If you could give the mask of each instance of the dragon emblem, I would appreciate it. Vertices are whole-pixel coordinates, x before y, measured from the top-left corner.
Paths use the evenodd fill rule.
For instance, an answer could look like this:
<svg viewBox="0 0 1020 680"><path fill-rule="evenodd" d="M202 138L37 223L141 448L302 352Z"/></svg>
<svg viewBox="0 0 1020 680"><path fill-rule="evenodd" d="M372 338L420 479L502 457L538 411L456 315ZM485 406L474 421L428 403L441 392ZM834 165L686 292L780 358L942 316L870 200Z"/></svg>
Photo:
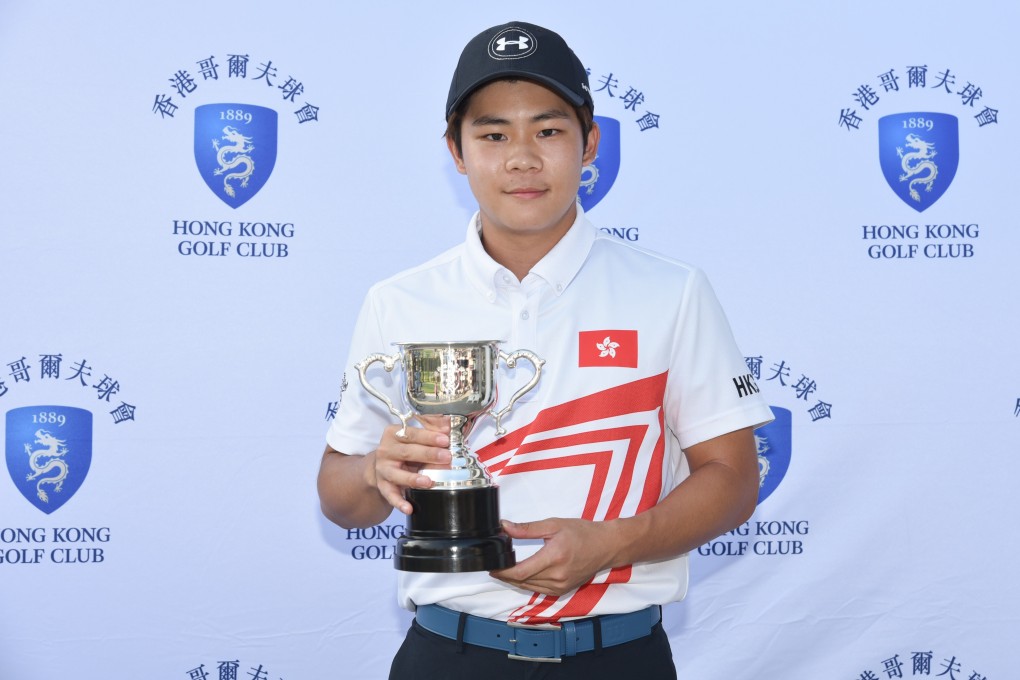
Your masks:
<svg viewBox="0 0 1020 680"><path fill-rule="evenodd" d="M223 135L221 139L228 141L229 145L220 146L220 141L216 139L211 140L217 152L216 157L219 167L212 172L217 176L243 165L245 169L226 174L223 180L223 187L226 194L232 197L236 196L234 187L229 182L240 180L240 187L247 187L250 176L254 173L255 165L254 161L249 154L255 149L251 142L253 138L245 136L231 126L225 126L223 130Z"/></svg>
<svg viewBox="0 0 1020 680"><path fill-rule="evenodd" d="M755 439L759 469L759 475L760 479L759 488L763 487L771 465L765 455L770 449L767 439L755 434Z"/></svg>
<svg viewBox="0 0 1020 680"><path fill-rule="evenodd" d="M47 431L40 429L35 432L35 442L43 447L32 451L32 444L25 444L25 450L29 457L29 464L32 470L27 476L28 481L38 480L36 484L36 495L42 502L49 502L49 496L42 487L45 484L54 485L53 491L58 492L62 489L63 483L68 474L68 464L61 458L68 453L68 449L65 445L65 440L58 439ZM43 476L50 473L56 473L50 476Z"/></svg>
<svg viewBox="0 0 1020 680"><path fill-rule="evenodd" d="M901 166L903 173L898 177L901 182L909 180L908 188L910 197L915 201L920 202L921 197L914 185L924 184L926 192L931 192L933 184L938 174L938 168L935 162L931 160L936 154L934 145L923 140L915 134L907 134L905 145L914 150L905 154L902 147L897 147L897 152L901 160Z"/></svg>
<svg viewBox="0 0 1020 680"><path fill-rule="evenodd" d="M594 193L595 187L599 177L599 170L594 161L598 159L598 155L593 161L592 164L583 166L581 176L580 187L585 189L587 194L590 195Z"/></svg>

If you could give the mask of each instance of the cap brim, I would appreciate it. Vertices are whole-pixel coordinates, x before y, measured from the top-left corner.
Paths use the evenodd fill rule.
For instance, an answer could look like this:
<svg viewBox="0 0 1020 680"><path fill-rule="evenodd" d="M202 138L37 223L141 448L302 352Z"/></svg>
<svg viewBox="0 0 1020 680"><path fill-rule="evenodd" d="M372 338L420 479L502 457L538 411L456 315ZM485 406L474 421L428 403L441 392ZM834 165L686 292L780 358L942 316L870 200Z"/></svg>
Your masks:
<svg viewBox="0 0 1020 680"><path fill-rule="evenodd" d="M529 72L511 69L487 75L477 80L464 89L458 98L453 101L447 111L447 118L459 107L461 103L475 91L488 83L498 80L518 78L535 82L547 87L574 106L581 106L586 103L584 99L556 80Z"/></svg>

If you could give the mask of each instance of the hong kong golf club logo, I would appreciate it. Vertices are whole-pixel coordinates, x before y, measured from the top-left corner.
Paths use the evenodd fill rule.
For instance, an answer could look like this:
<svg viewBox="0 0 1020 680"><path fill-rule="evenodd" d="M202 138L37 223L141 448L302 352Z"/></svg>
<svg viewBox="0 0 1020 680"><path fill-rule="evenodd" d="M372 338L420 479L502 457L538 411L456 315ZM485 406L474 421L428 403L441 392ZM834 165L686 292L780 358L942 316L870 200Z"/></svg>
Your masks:
<svg viewBox="0 0 1020 680"><path fill-rule="evenodd" d="M949 114L926 112L910 112L883 116L879 121L879 147L881 168L887 182L893 190L907 205L920 212L931 206L946 192L953 180L959 163L959 143L958 118Z"/></svg>
<svg viewBox="0 0 1020 680"><path fill-rule="evenodd" d="M584 210L589 211L607 195L619 174L621 141L620 124L616 119L595 115L594 120L598 124L601 134L597 155L591 164L583 165L578 197Z"/></svg>
<svg viewBox="0 0 1020 680"><path fill-rule="evenodd" d="M231 207L236 209L252 198L267 182L274 168L277 152L277 112L268 108L249 104L222 103L198 106L195 110L194 153L199 172L213 193Z"/></svg>
<svg viewBox="0 0 1020 680"><path fill-rule="evenodd" d="M772 410L775 417L773 421L755 430L754 434L757 450L759 470L759 488L758 503L763 502L780 485L790 466L792 447L792 418L790 410L772 405Z"/></svg>
<svg viewBox="0 0 1020 680"><path fill-rule="evenodd" d="M88 472L92 456L92 413L84 409L55 405L21 407L8 411L6 417L6 458L8 470L15 485L25 498L41 511L50 514L65 504L80 488Z"/></svg>

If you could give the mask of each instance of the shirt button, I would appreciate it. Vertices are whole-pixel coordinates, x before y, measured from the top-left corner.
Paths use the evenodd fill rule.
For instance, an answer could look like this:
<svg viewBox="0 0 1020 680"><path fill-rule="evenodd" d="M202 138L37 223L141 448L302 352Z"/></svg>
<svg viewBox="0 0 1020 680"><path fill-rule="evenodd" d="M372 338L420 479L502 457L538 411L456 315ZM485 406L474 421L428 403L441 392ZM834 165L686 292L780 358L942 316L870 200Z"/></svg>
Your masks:
<svg viewBox="0 0 1020 680"><path fill-rule="evenodd" d="M561 293L563 289L563 288L562 284L558 284L557 283L556 288L557 293Z"/></svg>
<svg viewBox="0 0 1020 680"><path fill-rule="evenodd" d="M520 315L521 320L525 320L529 319L529 312L525 310Z"/></svg>

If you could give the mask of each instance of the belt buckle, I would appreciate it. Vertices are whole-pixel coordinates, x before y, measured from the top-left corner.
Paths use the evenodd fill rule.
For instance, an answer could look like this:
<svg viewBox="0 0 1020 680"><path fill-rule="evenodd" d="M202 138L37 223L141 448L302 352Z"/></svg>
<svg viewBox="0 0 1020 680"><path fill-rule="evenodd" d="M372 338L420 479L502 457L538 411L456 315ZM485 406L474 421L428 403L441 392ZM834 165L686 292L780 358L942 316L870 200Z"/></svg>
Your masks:
<svg viewBox="0 0 1020 680"><path fill-rule="evenodd" d="M507 625L513 628L517 628L525 630L546 631L559 631L563 628L560 624L548 623L529 624L513 621L508 621ZM562 663L562 656L548 657L535 657L520 655L510 652L507 659L515 660L554 663ZM508 640L513 646L514 651L516 651L517 639L515 637ZM560 648L558 637L554 648Z"/></svg>

